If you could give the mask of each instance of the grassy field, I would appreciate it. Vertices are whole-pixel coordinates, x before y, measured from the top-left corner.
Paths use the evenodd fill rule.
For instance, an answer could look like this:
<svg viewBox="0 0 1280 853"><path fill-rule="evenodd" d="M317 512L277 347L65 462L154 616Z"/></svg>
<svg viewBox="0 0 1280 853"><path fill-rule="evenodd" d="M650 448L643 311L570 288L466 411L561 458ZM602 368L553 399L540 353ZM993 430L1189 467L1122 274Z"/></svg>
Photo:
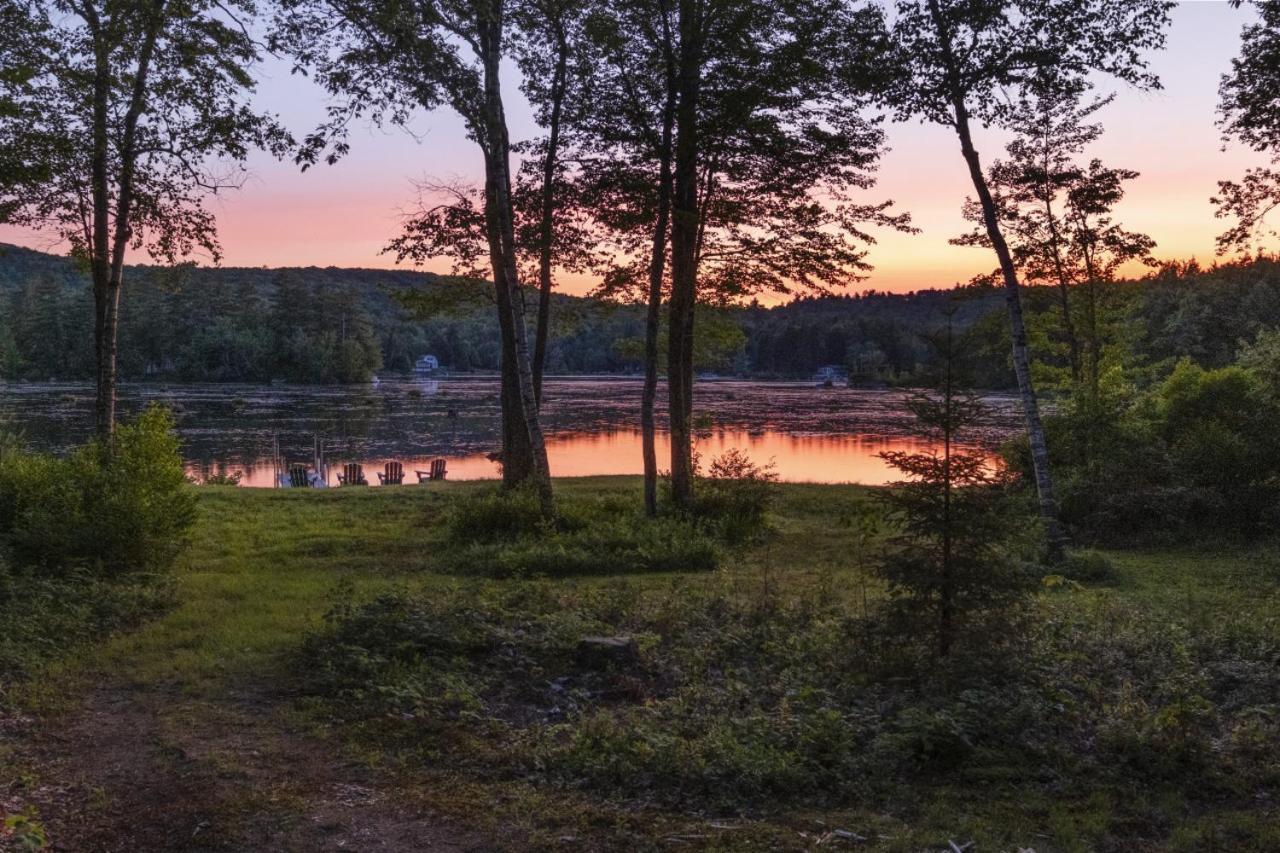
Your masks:
<svg viewBox="0 0 1280 853"><path fill-rule="evenodd" d="M1113 577L1042 589L1030 620L1054 655L1037 657L1037 683L1062 692L1070 721L1107 719L1078 726L1105 746L1073 741L1069 761L1047 746L1033 768L961 733L964 750L955 755L931 741L946 704L920 731L899 727L831 745L812 729L831 706L847 710L822 731L847 731L855 713L904 716L893 684L809 641L831 636L845 657L872 656L857 628L882 593L853 522L872 499L865 488L797 485L782 486L766 542L727 553L716 572L578 577L534 583L461 577L453 572L440 516L478 485L460 483L417 488L300 492L201 487L199 526L177 569L177 606L164 616L60 664L17 694L30 718L0 753L0 771L14 777L0 805L36 804L50 838L79 839L70 849L373 849L334 840L362 818L394 849L416 849L439 830L438 849L827 849L940 850L974 841L974 850L1280 850L1277 775L1272 742L1280 733L1280 551L1260 545L1112 552ZM317 691L315 673L338 646L324 644L327 614L339 600L365 601L392 589L438 616L459 601L486 619L483 630L532 638L518 666L569 672L556 644L578 631L619 626L647 631L653 660L636 697L584 710L590 728L518 720L519 672L462 653L449 660L449 686L466 694L456 705L418 696L415 714L353 712L351 693ZM582 501L640 497L636 478L598 478L559 482L560 494ZM795 722L797 752L752 754L747 732ZM692 660L707 668L750 645L755 654L733 678L689 675ZM670 614L693 613L704 601L724 612L685 642ZM688 733L669 747L698 770L663 763L655 738L667 728ZM107 770L69 755L85 741L119 757ZM359 778L354 802L332 794L334 772ZM150 799L118 789L132 772L156 787ZM981 673L957 673L956 693L985 688ZM910 765L883 756L888 744L917 756ZM71 793L51 794L62 774L81 780ZM133 741L97 740L122 727L139 732ZM754 701L777 680L781 703ZM144 753L145 763L121 770L130 753ZM731 636L740 621L751 622L746 640ZM825 697L811 709L805 704L811 686ZM849 684L803 684L825 678Z"/></svg>
<svg viewBox="0 0 1280 853"><path fill-rule="evenodd" d="M200 489L201 516L190 549L178 564L181 606L165 618L114 642L102 654L101 665L149 681L164 681L187 691L219 690L239 678L264 674L281 675L285 654L296 649L304 632L317 626L340 584L350 584L353 594L363 597L394 585L429 588L461 582L444 570L443 531L432 522L458 497L484 487L469 483L451 483L422 488L316 491L256 490L213 487ZM847 570L850 553L837 525L866 498L867 490L788 485L774 522L778 533L767 546L733 559L725 571L743 585L809 584L823 572ZM639 504L640 482L632 478L586 478L561 482L561 492L576 497L633 493ZM663 585L676 575L656 574L634 579L639 585ZM602 583L598 578L570 580L566 583Z"/></svg>

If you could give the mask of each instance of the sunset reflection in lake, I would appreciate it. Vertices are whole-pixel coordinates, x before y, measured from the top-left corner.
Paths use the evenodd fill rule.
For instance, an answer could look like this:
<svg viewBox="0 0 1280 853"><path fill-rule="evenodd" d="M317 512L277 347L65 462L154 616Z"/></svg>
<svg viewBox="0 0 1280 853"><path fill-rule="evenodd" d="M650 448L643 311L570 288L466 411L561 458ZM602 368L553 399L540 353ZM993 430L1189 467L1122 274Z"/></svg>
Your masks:
<svg viewBox="0 0 1280 853"><path fill-rule="evenodd" d="M878 455L886 451L930 452L934 447L930 442L895 436L857 435L797 435L724 430L698 435L695 447L705 463L732 447L745 451L756 464L772 463L783 482L883 484L901 477ZM614 475L637 475L642 472L640 432L620 430L607 432L554 435L547 439L549 462L555 477ZM449 480L497 479L500 475L499 467L482 452L447 458ZM241 486L268 487L272 486L272 467L269 459L237 469L243 472ZM417 484L416 470L428 470L432 457L403 459L407 485ZM360 460L370 485L377 486L376 472L382 471L387 459ZM670 437L660 433L657 448L660 469L668 467ZM330 485L338 485L336 474L347 459L329 458Z"/></svg>
<svg viewBox="0 0 1280 853"><path fill-rule="evenodd" d="M187 469L199 481L213 474L242 474L242 486L272 487L275 448L287 464L312 464L317 443L321 446L332 487L344 463L361 463L372 486L388 460L402 462L407 484L417 484L416 470L428 470L432 458L446 458L450 480L493 479L501 472L486 456L501 445L498 385L493 377L440 380L389 379L372 386L323 386L130 383L121 386L120 410L125 418L155 402L173 411ZM743 449L758 465L773 461L781 480L797 482L882 484L895 477L878 454L890 450L927 451L932 445L918 436L919 427L906 404L911 391L892 389L821 388L805 382L753 382L736 380L698 383L695 387L695 414L711 425L697 435L697 448L705 464L728 448ZM542 412L553 476L632 475L641 473L640 435L637 428L641 382L629 378L554 378L547 381ZM85 383L0 383L0 422L24 435L34 449L62 453L91 437L93 388ZM1003 395L986 397L991 420L965 441L991 449L1021 429L1015 398ZM659 388L659 468L668 467L664 389Z"/></svg>

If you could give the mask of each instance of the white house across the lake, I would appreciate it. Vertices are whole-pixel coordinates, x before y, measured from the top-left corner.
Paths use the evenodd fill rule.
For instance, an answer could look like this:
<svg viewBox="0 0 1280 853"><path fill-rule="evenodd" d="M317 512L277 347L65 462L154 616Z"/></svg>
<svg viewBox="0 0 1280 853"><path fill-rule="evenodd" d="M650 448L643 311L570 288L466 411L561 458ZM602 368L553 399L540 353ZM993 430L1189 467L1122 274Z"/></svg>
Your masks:
<svg viewBox="0 0 1280 853"><path fill-rule="evenodd" d="M439 360L435 355L427 354L419 357L415 364L415 373L420 374L429 374L437 372L440 368Z"/></svg>
<svg viewBox="0 0 1280 853"><path fill-rule="evenodd" d="M848 372L843 366L835 365L826 365L819 368L813 377L814 381L820 384L845 384L848 380Z"/></svg>

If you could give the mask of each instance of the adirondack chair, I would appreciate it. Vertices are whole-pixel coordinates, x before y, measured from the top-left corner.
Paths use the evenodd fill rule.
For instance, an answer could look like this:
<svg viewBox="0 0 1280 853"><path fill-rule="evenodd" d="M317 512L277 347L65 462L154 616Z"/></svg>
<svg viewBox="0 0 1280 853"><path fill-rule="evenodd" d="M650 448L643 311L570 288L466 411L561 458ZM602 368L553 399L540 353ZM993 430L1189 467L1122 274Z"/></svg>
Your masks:
<svg viewBox="0 0 1280 853"><path fill-rule="evenodd" d="M302 464L294 464L289 466L289 485L293 488L302 488L309 487L310 483L306 466Z"/></svg>
<svg viewBox="0 0 1280 853"><path fill-rule="evenodd" d="M358 463L348 463L343 465L343 472L338 475L340 484L346 486L367 486L368 482L364 474L362 465Z"/></svg>
<svg viewBox="0 0 1280 853"><path fill-rule="evenodd" d="M416 470L419 483L431 480L444 480L446 477L446 460L443 458L438 458L431 461L430 467L429 471Z"/></svg>
<svg viewBox="0 0 1280 853"><path fill-rule="evenodd" d="M404 473L403 465L398 460L386 463L384 472L378 472L377 476L381 485L399 485L403 483Z"/></svg>

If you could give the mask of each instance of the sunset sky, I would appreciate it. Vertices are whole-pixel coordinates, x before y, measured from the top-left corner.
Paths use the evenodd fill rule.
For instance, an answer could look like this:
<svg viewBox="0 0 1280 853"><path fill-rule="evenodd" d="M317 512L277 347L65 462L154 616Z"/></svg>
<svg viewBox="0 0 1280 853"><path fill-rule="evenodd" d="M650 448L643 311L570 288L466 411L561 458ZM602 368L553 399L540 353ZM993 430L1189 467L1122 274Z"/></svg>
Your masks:
<svg viewBox="0 0 1280 853"><path fill-rule="evenodd" d="M380 250L397 230L399 217L414 199L413 181L481 178L481 158L454 115L442 110L418 117L411 131L361 129L352 134L352 153L335 167L318 167L304 174L291 164L256 155L251 161L252 178L242 191L214 202L227 266L395 266ZM1118 214L1129 227L1149 233L1158 242L1157 257L1213 259L1215 235L1223 229L1209 202L1218 179L1239 176L1247 166L1261 163L1259 156L1233 145L1224 152L1215 123L1218 81L1237 51L1240 28L1251 13L1230 8L1225 0L1191 0L1176 9L1167 50L1151 58L1165 88L1152 94L1121 89L1115 102L1100 114L1107 133L1091 152L1109 164L1141 170ZM970 187L954 136L948 129L912 124L888 126L890 151L883 162L879 184L867 199L893 198L899 208L910 212L923 233L913 236L884 232L869 256L876 270L858 287L900 291L964 281L995 266L984 250L949 246L948 239L965 229L958 210ZM322 117L326 97L310 81L290 75L287 63L272 61L260 69L259 107L276 112L297 135L304 133ZM513 139L525 138L537 132L526 105L518 100L512 78L509 108ZM41 236L0 227L0 240L56 250ZM986 133L978 139L985 162L1002 153L1002 138ZM591 282L575 280L566 290L583 291ZM444 262L428 268L446 270Z"/></svg>

